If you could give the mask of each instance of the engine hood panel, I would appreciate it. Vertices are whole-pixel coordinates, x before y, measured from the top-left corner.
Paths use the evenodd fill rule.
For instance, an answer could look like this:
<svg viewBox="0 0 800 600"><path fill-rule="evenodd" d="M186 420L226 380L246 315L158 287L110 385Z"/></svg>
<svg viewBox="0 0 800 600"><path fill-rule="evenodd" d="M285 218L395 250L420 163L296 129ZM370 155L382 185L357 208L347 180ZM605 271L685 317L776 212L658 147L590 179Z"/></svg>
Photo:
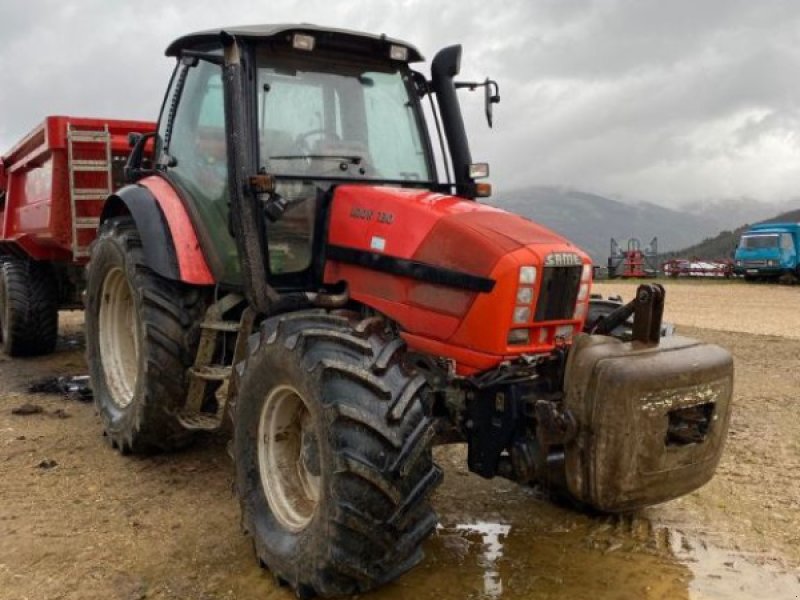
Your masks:
<svg viewBox="0 0 800 600"><path fill-rule="evenodd" d="M476 275L488 275L500 257L528 245L536 253L536 246L563 246L562 250L578 249L561 236L529 220L493 207L451 196L424 191L385 187L343 186L336 190L331 215L330 244L379 253L399 258L416 260L448 268L465 270Z"/></svg>

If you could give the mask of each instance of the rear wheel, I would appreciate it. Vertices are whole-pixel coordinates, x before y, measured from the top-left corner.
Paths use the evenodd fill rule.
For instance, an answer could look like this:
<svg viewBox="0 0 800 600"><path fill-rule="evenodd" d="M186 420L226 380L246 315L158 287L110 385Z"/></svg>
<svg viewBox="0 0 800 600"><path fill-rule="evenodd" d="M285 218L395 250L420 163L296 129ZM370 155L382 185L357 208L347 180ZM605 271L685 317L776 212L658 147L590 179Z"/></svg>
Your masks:
<svg viewBox="0 0 800 600"><path fill-rule="evenodd" d="M86 310L87 356L95 402L104 424L105 432L112 444L122 451L170 450L186 445L192 435L182 427L176 416L186 399L188 384L187 370L193 363L199 338L199 324L205 307L203 290L161 278L146 267L139 235L130 217L118 217L104 223L92 248L87 274L87 303Z"/></svg>
<svg viewBox="0 0 800 600"><path fill-rule="evenodd" d="M441 471L432 463L431 444L434 428L427 404L425 379L402 366L403 343L394 337L365 332L347 317L312 311L303 311L268 320L250 342L252 352L246 364L235 409L234 455L236 466L236 483L242 509L244 527L253 538L258 559L280 580L290 584L300 597L333 596L365 592L397 577L422 559L421 543L434 531L437 521L427 498L441 479Z"/></svg>
<svg viewBox="0 0 800 600"><path fill-rule="evenodd" d="M17 357L50 354L55 348L58 330L58 288L52 265L23 258L5 256L0 258L0 349L9 356Z"/></svg>

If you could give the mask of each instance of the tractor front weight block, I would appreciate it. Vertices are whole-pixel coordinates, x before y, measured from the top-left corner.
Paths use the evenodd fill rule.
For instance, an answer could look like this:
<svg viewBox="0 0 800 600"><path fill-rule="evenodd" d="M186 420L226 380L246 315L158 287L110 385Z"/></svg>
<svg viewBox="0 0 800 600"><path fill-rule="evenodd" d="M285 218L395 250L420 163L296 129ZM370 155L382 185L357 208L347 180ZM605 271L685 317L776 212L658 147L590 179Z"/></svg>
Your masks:
<svg viewBox="0 0 800 600"><path fill-rule="evenodd" d="M577 432L564 447L564 473L569 494L578 501L604 512L621 512L663 502L691 492L704 484L712 477L720 458L728 426L733 383L732 355L720 347L679 336L665 337L657 345L623 341L605 336L580 335L575 341L566 364L564 409L576 419Z"/></svg>

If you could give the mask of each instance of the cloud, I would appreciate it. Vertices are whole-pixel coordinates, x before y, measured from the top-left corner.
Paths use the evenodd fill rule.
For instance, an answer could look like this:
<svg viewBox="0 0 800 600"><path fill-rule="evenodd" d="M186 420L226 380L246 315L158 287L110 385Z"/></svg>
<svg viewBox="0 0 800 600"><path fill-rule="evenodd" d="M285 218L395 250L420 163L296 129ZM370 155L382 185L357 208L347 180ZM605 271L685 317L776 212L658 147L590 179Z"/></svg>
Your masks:
<svg viewBox="0 0 800 600"><path fill-rule="evenodd" d="M491 161L495 187L501 190L537 183L567 185L597 192L675 205L695 199L749 196L773 202L796 196L800 180L799 113L800 13L793 1L707 0L700 2L685 0L510 0L499 4L482 1L378 0L304 1L199 0L168 3L152 0L131 3L118 0L33 0L0 5L0 70L4 75L0 95L0 148L6 149L47 114L71 114L155 120L173 63L162 54L170 40L189 31L223 25L268 22L307 22L384 33L414 42L430 60L440 46L463 43L462 76L481 79L488 74L500 82L502 101L496 109L496 129L487 130L480 94L464 94L463 103L475 159Z"/></svg>

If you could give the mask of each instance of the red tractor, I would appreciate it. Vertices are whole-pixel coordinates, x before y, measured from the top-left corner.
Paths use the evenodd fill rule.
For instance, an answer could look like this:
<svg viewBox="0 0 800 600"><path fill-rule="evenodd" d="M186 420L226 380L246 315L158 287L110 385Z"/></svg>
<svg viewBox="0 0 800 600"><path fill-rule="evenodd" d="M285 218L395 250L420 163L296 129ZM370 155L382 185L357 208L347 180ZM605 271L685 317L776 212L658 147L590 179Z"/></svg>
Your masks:
<svg viewBox="0 0 800 600"><path fill-rule="evenodd" d="M302 597L359 593L390 581L422 560L422 544L438 524L429 499L443 475L432 459L433 444L466 443L472 472L541 486L582 505L609 512L625 511L675 498L705 484L715 471L726 435L732 389L732 360L724 349L677 336L660 337L664 295L659 285L641 286L634 301L589 315L591 272L590 258L567 240L526 219L475 202L488 192L486 165L472 163L456 89L485 87L487 117L498 98L495 82L458 82L460 46L445 48L433 59L430 79L410 67L423 59L412 45L382 36L303 25L274 25L207 31L180 37L166 50L177 62L156 128L133 137L125 172L129 184L112 191L97 212L99 228L86 273L85 298L88 358L93 390L109 441L123 453L184 447L197 431L230 427L242 521L263 564ZM429 101L447 159L445 177L440 176L422 108ZM2 250L22 256L27 250L4 231ZM14 328L18 315L4 313L3 326ZM15 200L13 165L9 200Z"/></svg>

